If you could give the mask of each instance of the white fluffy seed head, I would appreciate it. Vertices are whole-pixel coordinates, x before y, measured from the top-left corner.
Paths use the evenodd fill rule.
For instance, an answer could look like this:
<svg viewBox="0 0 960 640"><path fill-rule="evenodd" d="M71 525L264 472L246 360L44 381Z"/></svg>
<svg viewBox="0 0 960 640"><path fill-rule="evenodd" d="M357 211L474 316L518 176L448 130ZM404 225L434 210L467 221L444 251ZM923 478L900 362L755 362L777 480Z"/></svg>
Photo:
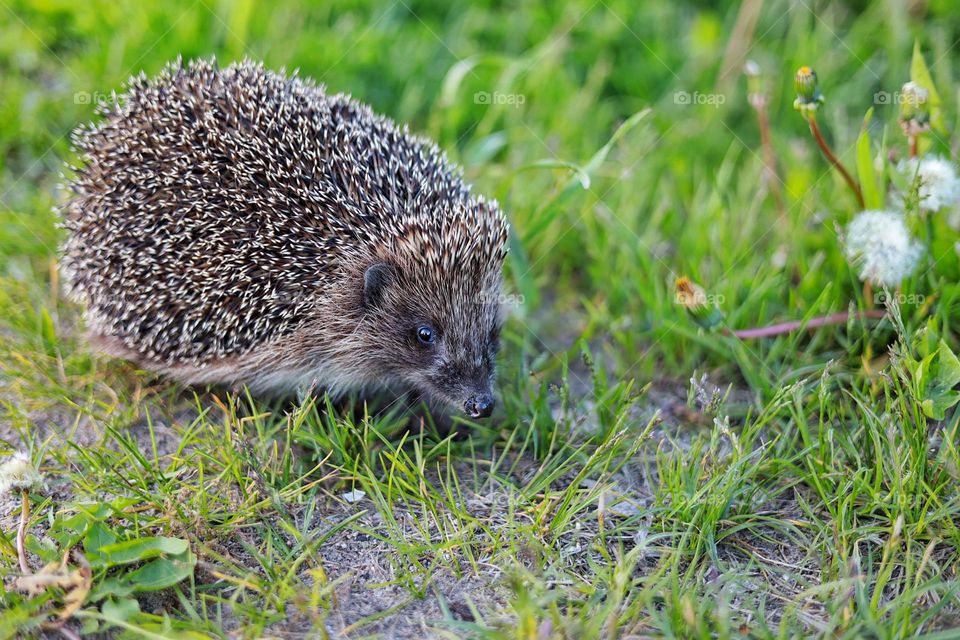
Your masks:
<svg viewBox="0 0 960 640"><path fill-rule="evenodd" d="M29 491L42 489L44 484L42 475L33 464L27 455L17 452L0 464L0 495L13 491Z"/></svg>
<svg viewBox="0 0 960 640"><path fill-rule="evenodd" d="M952 162L939 156L933 155L922 158L911 158L901 161L898 165L898 171L912 184L915 177L919 177L919 205L922 211L932 212L955 208L960 200L960 179L957 174L956 168ZM899 195L901 201L904 194Z"/></svg>
<svg viewBox="0 0 960 640"><path fill-rule="evenodd" d="M858 214L848 226L845 233L844 245L845 255L852 264L859 268L859 278L880 286L894 287L912 274L924 252L923 245L911 237L902 212L883 210L868 210Z"/></svg>

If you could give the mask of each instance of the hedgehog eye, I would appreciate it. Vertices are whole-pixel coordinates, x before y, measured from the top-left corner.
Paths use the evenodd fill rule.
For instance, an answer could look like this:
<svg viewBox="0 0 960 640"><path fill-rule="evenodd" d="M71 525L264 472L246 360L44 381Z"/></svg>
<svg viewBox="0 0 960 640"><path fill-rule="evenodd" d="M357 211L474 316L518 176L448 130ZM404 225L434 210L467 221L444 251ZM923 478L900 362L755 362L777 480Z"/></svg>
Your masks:
<svg viewBox="0 0 960 640"><path fill-rule="evenodd" d="M416 331L417 338L420 343L424 345L432 345L436 339L436 332L432 327L425 325L419 327Z"/></svg>

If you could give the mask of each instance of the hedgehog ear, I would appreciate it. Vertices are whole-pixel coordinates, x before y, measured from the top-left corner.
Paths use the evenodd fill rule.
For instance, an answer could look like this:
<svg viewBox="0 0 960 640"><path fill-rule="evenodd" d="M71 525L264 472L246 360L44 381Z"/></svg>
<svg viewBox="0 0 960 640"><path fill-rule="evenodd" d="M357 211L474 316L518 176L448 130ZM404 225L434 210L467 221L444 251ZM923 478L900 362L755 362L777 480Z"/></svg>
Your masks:
<svg viewBox="0 0 960 640"><path fill-rule="evenodd" d="M387 288L395 281L397 273L395 267L388 263L380 262L372 264L365 272L364 277L364 290L363 294L365 307L370 308L379 305Z"/></svg>

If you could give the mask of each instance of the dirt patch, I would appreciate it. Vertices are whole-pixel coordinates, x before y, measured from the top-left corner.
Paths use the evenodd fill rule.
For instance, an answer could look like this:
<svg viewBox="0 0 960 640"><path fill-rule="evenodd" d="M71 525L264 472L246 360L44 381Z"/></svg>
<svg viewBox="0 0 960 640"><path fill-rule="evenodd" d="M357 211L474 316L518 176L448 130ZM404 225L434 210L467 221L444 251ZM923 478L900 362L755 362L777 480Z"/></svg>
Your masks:
<svg viewBox="0 0 960 640"><path fill-rule="evenodd" d="M423 597L412 596L407 587L397 583L404 573L409 580L405 558L397 553L394 545L351 527L338 534L320 550L320 555L333 580L342 580L336 591L337 607L326 623L327 630L337 638L375 634L389 638L427 638L440 637L437 628L449 628L443 621L473 621L472 606L485 614L504 606L504 589L497 586L501 571L494 566L481 566L478 572L461 564L461 573L457 576L448 566L438 566L416 586ZM383 535L389 534L382 526L380 515L372 512L357 523ZM402 521L413 517L408 514L396 513L392 516ZM389 615L379 619L371 617L388 611Z"/></svg>

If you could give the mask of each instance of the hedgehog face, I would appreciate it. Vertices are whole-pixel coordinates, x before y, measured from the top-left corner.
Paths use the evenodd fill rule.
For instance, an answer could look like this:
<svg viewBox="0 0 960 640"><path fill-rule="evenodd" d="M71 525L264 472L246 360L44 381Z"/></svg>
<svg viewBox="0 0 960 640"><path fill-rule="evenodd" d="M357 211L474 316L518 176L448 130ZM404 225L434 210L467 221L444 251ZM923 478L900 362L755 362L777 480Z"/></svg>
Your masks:
<svg viewBox="0 0 960 640"><path fill-rule="evenodd" d="M427 272L429 265L411 261L400 265L381 262L368 267L364 276L364 312L368 322L363 323L364 341L375 343L379 370L390 372L392 377L431 398L457 408L472 418L488 417L492 412L494 404L493 386L501 323L499 309L499 268L476 278L468 272L458 273L455 277L439 278Z"/></svg>

